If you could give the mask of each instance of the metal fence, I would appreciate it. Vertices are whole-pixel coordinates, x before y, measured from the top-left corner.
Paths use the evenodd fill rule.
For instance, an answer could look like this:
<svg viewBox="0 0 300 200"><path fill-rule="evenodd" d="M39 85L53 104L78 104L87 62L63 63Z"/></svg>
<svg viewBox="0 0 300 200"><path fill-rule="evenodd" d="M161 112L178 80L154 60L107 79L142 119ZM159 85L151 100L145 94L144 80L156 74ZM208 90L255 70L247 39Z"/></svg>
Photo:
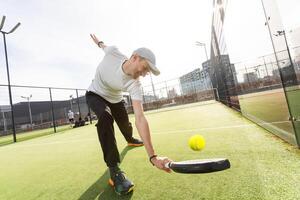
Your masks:
<svg viewBox="0 0 300 200"><path fill-rule="evenodd" d="M85 92L85 89L63 88L44 87L32 86L25 86L11 85L12 99L13 104L9 106L8 85L0 85L0 91L1 95L0 100L1 104L0 109L1 114L0 117L0 135L6 135L16 133L22 133L35 130L53 127L53 132L57 132L56 128L59 126L68 124L69 122L67 113L71 109L75 114L75 119L78 120L89 117L90 111L86 104L84 96Z"/></svg>
<svg viewBox="0 0 300 200"><path fill-rule="evenodd" d="M18 136L24 133L34 132L36 130L53 128L51 132L53 133L57 132L57 128L69 124L68 114L69 109L75 113L75 121L81 120L90 121L86 123L92 123L92 119L96 119L95 115L89 108L86 103L85 95L86 89L70 88L59 88L49 87L31 86L11 85L12 103L12 107L10 105L8 85L0 85L0 136L13 135L14 143ZM208 100L218 99L218 94L217 90L212 88L210 83L208 77L202 77L199 79L191 79L184 83L178 78L162 82L144 86L142 87L143 97L143 106L145 110L157 109L172 106ZM128 113L133 113L131 97L126 93L124 93L124 99Z"/></svg>
<svg viewBox="0 0 300 200"><path fill-rule="evenodd" d="M287 51L286 50L276 52L277 60L274 54L264 55L254 59L237 63L231 65L232 70L223 71L223 73L220 77L226 77L233 76L234 84L228 84L226 88L218 87L221 102L239 110L244 116L253 121L292 144L299 145L300 131L300 58L299 54L295 55L292 60ZM296 52L300 51L300 47L295 47L291 49ZM224 72L230 73L233 72L230 76ZM219 79L220 84L221 79Z"/></svg>
<svg viewBox="0 0 300 200"><path fill-rule="evenodd" d="M203 77L195 79L191 76L190 80L184 82L179 78L148 85L142 87L143 97L143 106L144 110L158 109L160 108L178 105L192 103L201 101L214 100L214 99L218 100L218 91L214 88L212 88L209 77ZM133 110L130 97L128 95L125 100L127 103L127 111L132 114Z"/></svg>

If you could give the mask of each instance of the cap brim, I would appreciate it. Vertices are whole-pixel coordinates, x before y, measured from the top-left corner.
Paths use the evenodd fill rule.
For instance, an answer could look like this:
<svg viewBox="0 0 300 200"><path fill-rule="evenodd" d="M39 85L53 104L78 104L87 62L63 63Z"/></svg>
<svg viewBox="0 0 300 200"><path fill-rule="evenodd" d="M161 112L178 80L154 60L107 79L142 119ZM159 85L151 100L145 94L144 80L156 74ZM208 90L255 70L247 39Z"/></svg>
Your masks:
<svg viewBox="0 0 300 200"><path fill-rule="evenodd" d="M161 73L160 72L156 66L152 63L149 61L148 60L149 67L150 65L150 70L152 73L153 74L156 76L157 76Z"/></svg>

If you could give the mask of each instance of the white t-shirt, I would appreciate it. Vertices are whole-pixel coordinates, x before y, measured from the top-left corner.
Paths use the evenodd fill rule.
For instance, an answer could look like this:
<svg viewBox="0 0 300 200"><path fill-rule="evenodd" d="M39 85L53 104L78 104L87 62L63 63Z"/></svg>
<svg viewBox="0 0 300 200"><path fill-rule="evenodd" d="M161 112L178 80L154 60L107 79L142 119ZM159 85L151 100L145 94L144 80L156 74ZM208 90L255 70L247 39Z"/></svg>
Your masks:
<svg viewBox="0 0 300 200"><path fill-rule="evenodd" d="M111 103L117 103L121 101L123 97L122 92L128 92L133 100L138 100L142 101L142 91L141 84L139 79L134 79L130 76L125 74L122 68L122 64L129 59L124 55L114 46L108 46L104 48L105 55L103 59L98 66L96 72L95 76L91 84L88 89L88 91L92 91Z"/></svg>
<svg viewBox="0 0 300 200"><path fill-rule="evenodd" d="M68 112L68 117L69 119L73 119L74 117L74 113L72 112Z"/></svg>

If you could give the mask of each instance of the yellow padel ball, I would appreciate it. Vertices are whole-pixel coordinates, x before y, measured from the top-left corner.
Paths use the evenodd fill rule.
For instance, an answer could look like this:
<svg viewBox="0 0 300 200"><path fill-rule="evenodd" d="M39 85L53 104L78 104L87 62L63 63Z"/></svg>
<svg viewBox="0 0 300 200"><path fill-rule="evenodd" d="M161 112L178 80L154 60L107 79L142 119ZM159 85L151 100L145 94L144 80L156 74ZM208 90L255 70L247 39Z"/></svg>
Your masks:
<svg viewBox="0 0 300 200"><path fill-rule="evenodd" d="M188 144L189 142L189 146L192 150L196 151L199 151L203 149L205 146L205 140L203 136L199 135L195 135L190 138Z"/></svg>

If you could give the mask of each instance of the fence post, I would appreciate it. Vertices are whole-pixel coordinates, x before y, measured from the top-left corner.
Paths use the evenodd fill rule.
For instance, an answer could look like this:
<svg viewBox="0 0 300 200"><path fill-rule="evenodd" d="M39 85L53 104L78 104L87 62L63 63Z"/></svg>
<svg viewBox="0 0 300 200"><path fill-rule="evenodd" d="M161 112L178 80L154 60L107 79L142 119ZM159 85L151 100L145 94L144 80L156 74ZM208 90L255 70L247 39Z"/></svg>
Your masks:
<svg viewBox="0 0 300 200"><path fill-rule="evenodd" d="M217 88L213 88L213 92L216 100L219 101L220 101L220 100Z"/></svg>
<svg viewBox="0 0 300 200"><path fill-rule="evenodd" d="M53 105L52 96L51 88L49 88L50 97L51 105L52 119L54 130L55 134L56 132L56 127L55 120L54 109Z"/></svg>
<svg viewBox="0 0 300 200"><path fill-rule="evenodd" d="M81 116L81 112L79 103L78 90L77 88L76 90L77 100L77 104L79 113L79 117L82 118Z"/></svg>
<svg viewBox="0 0 300 200"><path fill-rule="evenodd" d="M90 122L91 125L92 123L92 116L90 107L88 103L87 104L87 99L85 98L88 109L88 113Z"/></svg>

